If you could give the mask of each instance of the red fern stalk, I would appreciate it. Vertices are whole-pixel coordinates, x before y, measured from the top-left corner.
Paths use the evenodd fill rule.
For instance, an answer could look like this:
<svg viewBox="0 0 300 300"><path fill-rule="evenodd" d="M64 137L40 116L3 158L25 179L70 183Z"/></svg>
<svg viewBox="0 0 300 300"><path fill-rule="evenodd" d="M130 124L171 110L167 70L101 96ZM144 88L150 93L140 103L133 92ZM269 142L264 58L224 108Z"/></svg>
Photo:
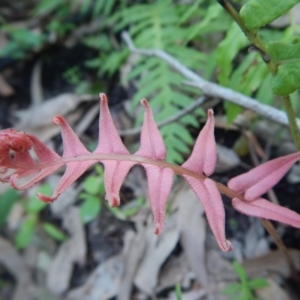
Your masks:
<svg viewBox="0 0 300 300"><path fill-rule="evenodd" d="M115 206L120 205L119 191L123 181L132 166L139 164L145 168L147 177L149 198L155 222L155 233L159 234L163 230L166 202L172 186L174 173L181 175L185 178L202 203L212 230L220 247L224 252L232 249L231 243L225 239L225 213L220 192L232 198L233 207L247 215L279 221L300 228L300 215L286 208L273 204L260 196L277 183L294 163L300 158L300 152L296 153L270 161L246 173L231 179L226 187L208 178L214 171L216 163L216 146L214 136L214 119L212 110L208 110L208 119L197 139L193 150L187 161L181 166L174 165L165 161L166 151L163 140L154 121L151 109L145 98L141 102L145 109L144 121L141 134L141 144L139 150L134 154L130 154L123 144L113 123L109 110L106 96L100 93L100 99L99 141L94 153L88 151L62 116L55 116L53 122L61 127L64 151L61 157L32 135L10 129L0 131L0 180L4 182L9 181L15 189L27 189L64 165L66 169L52 196L37 194L38 198L46 202L52 202L83 174L89 167L96 163L101 162L105 168L104 179L106 191L106 197L110 205ZM20 178L27 178L30 174L30 179L23 185L17 184ZM37 160L31 156L31 148L35 153Z"/></svg>

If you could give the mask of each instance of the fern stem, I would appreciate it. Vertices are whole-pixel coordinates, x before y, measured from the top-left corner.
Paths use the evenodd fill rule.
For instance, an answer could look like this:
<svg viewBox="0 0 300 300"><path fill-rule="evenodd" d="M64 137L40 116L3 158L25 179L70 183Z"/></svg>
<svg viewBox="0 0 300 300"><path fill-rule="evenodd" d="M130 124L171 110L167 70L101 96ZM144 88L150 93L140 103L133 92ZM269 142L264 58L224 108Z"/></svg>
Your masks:
<svg viewBox="0 0 300 300"><path fill-rule="evenodd" d="M288 117L289 123L290 128L293 139L295 144L298 151L300 151L300 135L296 120L296 115L291 103L291 100L289 95L282 97L283 103Z"/></svg>
<svg viewBox="0 0 300 300"><path fill-rule="evenodd" d="M271 57L266 46L259 36L256 31L249 30L244 24L239 14L233 6L226 0L217 0L228 13L241 29L244 33L248 39L253 45L249 50L252 51L258 52L264 61L267 65L270 71L273 75L276 74L277 70L277 64Z"/></svg>
<svg viewBox="0 0 300 300"><path fill-rule="evenodd" d="M300 282L300 278L294 265L294 263L286 247L278 233L271 222L269 220L265 219L260 219L261 222L270 235L271 236L272 236L279 250L282 252L286 259L290 268L292 277L299 282Z"/></svg>
<svg viewBox="0 0 300 300"><path fill-rule="evenodd" d="M92 153L87 155L78 155L75 157L63 157L54 161L47 163L38 163L33 166L30 166L30 169L39 171L39 170L59 165L63 165L71 162L80 161L95 161L95 163L107 160L122 161L127 161L134 162L137 164L146 164L158 166L162 168L169 168L173 170L175 174L182 175L180 176L186 175L202 181L209 177L202 174L197 173L180 166L164 161L153 159L147 157L139 156L131 154L95 154ZM249 202L249 200L245 200L242 195L224 185L220 183L215 181L215 183L220 193L225 195L230 198L239 198L240 200ZM19 162L15 169L23 169L28 170L28 164L21 165ZM15 166L11 165L11 169Z"/></svg>

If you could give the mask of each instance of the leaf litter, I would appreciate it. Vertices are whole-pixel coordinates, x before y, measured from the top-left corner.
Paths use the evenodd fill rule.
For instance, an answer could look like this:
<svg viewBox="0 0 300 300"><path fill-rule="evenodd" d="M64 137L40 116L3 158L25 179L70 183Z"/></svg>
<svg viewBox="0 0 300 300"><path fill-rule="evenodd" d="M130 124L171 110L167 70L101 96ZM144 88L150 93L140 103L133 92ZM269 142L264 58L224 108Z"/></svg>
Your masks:
<svg viewBox="0 0 300 300"><path fill-rule="evenodd" d="M207 249L206 240L206 224L201 206L198 199L185 184L179 188L171 204L171 215L167 216L168 221L165 229L160 236L153 235L153 229L152 218L142 210L140 216L131 219L136 223L137 232L127 231L125 235L124 249L122 253L111 257L102 262L87 279L83 285L68 292L67 297L71 300L84 299L88 300L99 299L109 299L115 296L120 300L132 299L131 293L136 288L150 296L173 286L180 281L183 285L190 278L196 279L199 284L198 288L192 287L190 282L187 288L193 291L184 292L185 299L194 299L201 298L213 292L212 282L216 282L217 286L223 281L236 280L230 264L225 272L223 268L216 274L232 274L227 278L212 279L210 272L211 268L207 265L210 250ZM86 253L85 238L77 216L73 221L74 226L65 226L71 237L60 245L48 271L47 281L48 287L53 294L60 295L69 290L74 264L84 264ZM172 261L176 261L172 253L179 242L183 252L180 258L179 266L179 276L172 276L174 270L178 270L178 264L174 263L168 272L163 272L166 265ZM68 219L68 211L76 210L71 203L54 209L57 201L51 210L64 219ZM137 182L141 181L140 172L136 172ZM229 264L219 256L220 264ZM67 200L76 198L65 195ZM145 189L145 185L138 185L140 189ZM171 292L168 299L174 299ZM128 185L133 189L135 184ZM216 295L221 288L217 288ZM191 278L190 271L194 274ZM250 265L256 265L253 261ZM216 271L216 265L212 268Z"/></svg>
<svg viewBox="0 0 300 300"><path fill-rule="evenodd" d="M66 229L69 234L69 239L58 246L56 253L51 262L47 280L50 290L64 299L64 292L67 291L67 298L78 300L108 299L117 296L119 300L133 299L131 295L139 294L135 290L140 290L149 295L160 293L165 289L173 288L176 283L186 284L187 291L183 292L184 299L199 299L211 292L212 283L220 284L237 279L231 267L227 260L218 253L213 259L215 264L211 268L208 263L210 254L217 252L206 242L211 233L207 228L205 219L199 201L191 191L185 186L179 189L178 199L173 199L170 215L167 215L167 224L161 236L153 236L153 224L148 209L142 209L138 215L131 219L135 226L135 231L129 230L125 233L123 250L118 254L105 259L100 265L95 268L82 286L75 288L70 286L75 264L85 264L86 254L86 238L82 227L75 212L76 208L72 206L75 196L63 194L59 198L65 198L67 203L61 206L57 205L61 200L54 203L51 207L52 213L66 221ZM17 112L20 128L33 131L47 140L58 133L57 129L52 131L51 118L55 113L67 114L73 111L81 101L73 94L63 94L43 103L38 107L43 112L38 114L34 108ZM284 277L290 276L287 264L279 255L275 254L268 266L274 273L278 272ZM264 270L267 260L264 256L261 260L246 260L245 265L246 271L255 276ZM22 298L13 298L17 300L31 300L30 287L31 283L26 283L26 287L22 286L23 291ZM239 160L235 157L232 162L226 163L224 168L232 169ZM174 253L179 244L182 250L178 258ZM168 296L160 299L176 299L172 290ZM12 259L3 250L3 261ZM134 181L138 182L144 181L140 173ZM84 131L91 119L89 118L80 131ZM217 279L210 279L214 276L227 274L227 277L217 276ZM254 237L250 244L257 242L257 237ZM198 286L191 285L194 280L198 282ZM68 226L68 222L73 223L75 228ZM145 189L145 185L139 185L140 190ZM95 114L96 108L91 111L91 116ZM297 260L299 253L292 256ZM131 184L129 188L134 189L135 184ZM16 295L20 288L17 284ZM10 251L10 255L14 255L15 251ZM34 114L38 118L30 118ZM142 191L134 191L139 195ZM216 267L219 263L223 268ZM79 118L79 114L72 121ZM151 250L155 254L152 258ZM74 216L68 221L70 215ZM248 253L252 251L249 246ZM76 194L77 190L71 192ZM168 265L169 270L165 271ZM5 267L11 271L10 267Z"/></svg>

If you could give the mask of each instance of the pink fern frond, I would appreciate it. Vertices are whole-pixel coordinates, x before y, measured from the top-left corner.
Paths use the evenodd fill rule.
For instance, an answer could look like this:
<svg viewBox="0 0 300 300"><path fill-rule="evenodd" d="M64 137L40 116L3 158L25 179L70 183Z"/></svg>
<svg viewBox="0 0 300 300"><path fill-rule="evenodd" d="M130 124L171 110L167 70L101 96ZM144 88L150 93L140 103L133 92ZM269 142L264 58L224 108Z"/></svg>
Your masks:
<svg viewBox="0 0 300 300"><path fill-rule="evenodd" d="M250 201L254 200L272 188L286 173L292 166L296 162L300 159L300 152L292 154L274 159L263 164L253 169L248 172L233 178L227 183L228 187L237 192L244 195L245 199Z"/></svg>
<svg viewBox="0 0 300 300"><path fill-rule="evenodd" d="M111 153L128 155L130 154L124 145L118 133L109 110L107 98L105 94L101 93L100 96L100 108L99 131L99 141L97 147L93 153ZM135 164L134 162L126 161L102 160L105 170L104 176L104 180L106 192L106 198L111 206L119 206L120 204L119 190L125 178L129 171Z"/></svg>
<svg viewBox="0 0 300 300"><path fill-rule="evenodd" d="M203 181L187 175L182 175L187 181L192 189L200 200L202 204L211 228L221 249L224 251L230 251L232 247L230 242L225 239L225 213L222 201L221 196L215 184L211 179L207 178ZM214 171L217 159L215 138L214 137L214 123L213 110L209 109L208 112L208 118L205 125L199 134L192 152L189 158L182 166L183 167L198 174L211 175Z"/></svg>
<svg viewBox="0 0 300 300"><path fill-rule="evenodd" d="M174 174L173 170L169 168L146 164L142 164L146 171L148 186L149 199L155 222L155 234L160 234L163 228L165 215L166 203L172 187ZM147 157L156 160L164 161L166 154L166 150L163 139L155 123L151 109L146 99L142 99L141 103L145 109L144 120L141 135L141 144L139 149L134 155Z"/></svg>
<svg viewBox="0 0 300 300"><path fill-rule="evenodd" d="M298 228L300 227L300 215L287 208L277 205L259 197L275 185L286 173L292 166L296 162L300 159L300 152L295 153L269 161L253 169L248 172L233 178L228 183L228 187L242 195L244 200L233 197L232 204L235 209L247 215L257 217L268 219L281 222Z"/></svg>
<svg viewBox="0 0 300 300"><path fill-rule="evenodd" d="M163 139L154 120L153 116L152 111L146 99L142 99L141 102L145 110L143 126L142 128L140 142L141 140L141 144L139 150L134 154L136 155L148 157L153 159L164 160L166 156L166 150Z"/></svg>
<svg viewBox="0 0 300 300"><path fill-rule="evenodd" d="M225 234L225 213L223 204L220 193L217 188L215 183L210 178L206 178L203 182L192 177L184 175L184 177L187 181L194 192L200 200L203 206L207 219L220 248L224 251L231 251L232 247L231 243L226 239Z"/></svg>
<svg viewBox="0 0 300 300"><path fill-rule="evenodd" d="M95 161L89 160L88 161L84 160L85 161L73 161L66 163L66 169L52 196L47 196L39 193L37 196L41 200L45 202L52 202L63 192L81 176L89 167L95 163ZM77 157L83 155L89 155L90 153L84 146L79 139L67 122L62 116L57 116L53 118L53 123L61 127L61 131L64 148L63 157ZM55 159L51 157L50 159Z"/></svg>
<svg viewBox="0 0 300 300"><path fill-rule="evenodd" d="M200 132L195 144L192 152L190 156L186 162L181 166L196 173L200 174L204 173L206 176L210 176L214 171L216 164L217 157L216 150L216 146L214 134L214 123L213 110L209 108L208 112L208 116L206 124Z"/></svg>
<svg viewBox="0 0 300 300"><path fill-rule="evenodd" d="M300 215L286 208L281 207L259 197L277 183L287 171L300 157L299 152L266 163L244 174L231 179L228 184L230 191L225 186L217 185L213 180L206 177L213 173L216 163L216 147L214 135L214 122L213 111L209 109L207 121L197 139L191 155L181 167L165 162L166 150L162 137L155 123L152 112L147 100L143 99L141 103L145 109L144 120L141 135L141 144L139 150L134 154L130 154L124 145L118 133L109 110L107 99L104 94L100 94L99 142L92 154L84 146L63 117L57 115L53 121L61 127L64 150L62 158L34 136L11 129L0 131L0 181L10 180L12 186L18 189L27 188L38 182L64 165L66 169L52 196L38 195L41 200L48 202L52 202L92 165L99 162L103 163L105 169L104 178L106 197L110 205L115 206L120 204L119 190L130 169L136 164L142 165L145 169L147 177L149 199L155 222L155 234L161 233L164 223L166 204L173 183L174 171L185 178L202 203L210 226L222 251L229 251L232 247L230 242L225 239L225 213L219 189L224 193L234 194L232 204L238 210L249 215L279 221L300 228ZM21 185L18 184L20 178L26 179L30 174L31 178ZM36 155L32 156L31 149Z"/></svg>
<svg viewBox="0 0 300 300"><path fill-rule="evenodd" d="M144 164L144 169L145 167L147 177L148 185L148 192L151 208L154 218L155 224L155 228L154 233L159 235L162 231L164 226L165 213L167 200L169 196L172 187L173 181L173 176L174 174L172 169L155 166Z"/></svg>
<svg viewBox="0 0 300 300"><path fill-rule="evenodd" d="M259 198L254 201L249 202L243 201L237 198L232 198L232 204L235 209L240 212L247 215L271 220L280 222L300 229L300 215L293 211L289 209L275 204L263 198Z"/></svg>
<svg viewBox="0 0 300 300"><path fill-rule="evenodd" d="M60 156L49 148L46 145L33 135L28 134L27 137L31 143L31 147L34 151L37 157L37 162L32 158L29 152L30 149L25 153L16 152L16 156L13 162L21 167L16 169L10 180L12 187L19 190L26 189L32 186L46 177L50 174L54 172L64 164L60 164L40 169L35 168L40 164L50 163L59 159L60 159ZM22 184L23 185L18 184L18 179L26 177L30 175L33 175L27 182ZM26 168L23 168L25 163Z"/></svg>
<svg viewBox="0 0 300 300"><path fill-rule="evenodd" d="M0 131L0 161L1 167L10 168L14 168L17 166L21 169L20 164L22 163L24 169L28 168L30 164L34 163L31 157L28 153L32 146L32 143L29 137L26 133L18 131L11 128Z"/></svg>
<svg viewBox="0 0 300 300"><path fill-rule="evenodd" d="M130 154L126 148L123 143L113 122L112 116L111 116L108 105L108 101L106 95L100 92L100 108L99 131L99 141L94 153L111 153L126 154Z"/></svg>

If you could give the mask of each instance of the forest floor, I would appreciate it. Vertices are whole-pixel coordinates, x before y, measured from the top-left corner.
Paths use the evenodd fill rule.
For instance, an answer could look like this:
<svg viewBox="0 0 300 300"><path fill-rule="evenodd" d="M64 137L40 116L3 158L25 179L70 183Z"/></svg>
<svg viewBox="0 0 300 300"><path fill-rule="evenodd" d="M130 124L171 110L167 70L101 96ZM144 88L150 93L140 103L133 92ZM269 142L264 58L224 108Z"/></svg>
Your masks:
<svg viewBox="0 0 300 300"><path fill-rule="evenodd" d="M183 300L211 299L230 299L222 291L232 283L240 281L234 268L231 261L238 260L249 278L264 278L269 286L255 290L258 299L300 299L299 283L293 278L287 262L258 219L246 217L232 209L229 198L223 197L226 213L226 235L233 245L233 252L225 253L220 251L211 232L199 201L184 181L176 178L168 204L164 232L159 236L154 235L153 219L147 197L147 182L142 167L133 167L121 189L122 206L112 209L108 206L101 188L94 192L89 183L103 185L101 170L91 169L52 204L40 207L35 196L37 190L41 189L53 191L62 173L51 175L34 189L15 193L5 184L0 185L0 234L0 300L74 300L179 299L177 286L181 286ZM35 134L58 152L62 152L59 128L52 124L52 117L60 113L66 118L85 145L90 149L94 147L98 139L99 92L105 91L108 97L111 112L118 131L134 128L134 119L127 114L132 91L121 86L119 74L109 78L98 78L96 72L86 67L83 62L96 55L91 49L79 44L68 46L54 46L22 60L13 60L8 57L0 59L0 129L12 127L22 131ZM226 185L230 178L248 170L258 161L289 153L291 142L288 133L282 132L280 146L273 146L266 137L270 124L263 120L252 132L248 131L248 149L251 153L242 157L237 154L236 145L244 133L236 126L227 127L222 104L215 99L206 103L214 105L216 120L215 134L218 147L217 173L212 178ZM297 167L274 188L270 199L276 199L280 204L300 213L300 186L299 171ZM298 272L300 268L300 230L274 223L287 248ZM78 95L78 88L88 82L95 92L88 95ZM139 142L139 135L122 137L126 147ZM88 199L96 197L99 203L86 204ZM9 212L4 221L1 212L6 210L9 206ZM205 120L198 120L202 128ZM197 130L191 129L196 139ZM94 209L100 212L93 216Z"/></svg>

